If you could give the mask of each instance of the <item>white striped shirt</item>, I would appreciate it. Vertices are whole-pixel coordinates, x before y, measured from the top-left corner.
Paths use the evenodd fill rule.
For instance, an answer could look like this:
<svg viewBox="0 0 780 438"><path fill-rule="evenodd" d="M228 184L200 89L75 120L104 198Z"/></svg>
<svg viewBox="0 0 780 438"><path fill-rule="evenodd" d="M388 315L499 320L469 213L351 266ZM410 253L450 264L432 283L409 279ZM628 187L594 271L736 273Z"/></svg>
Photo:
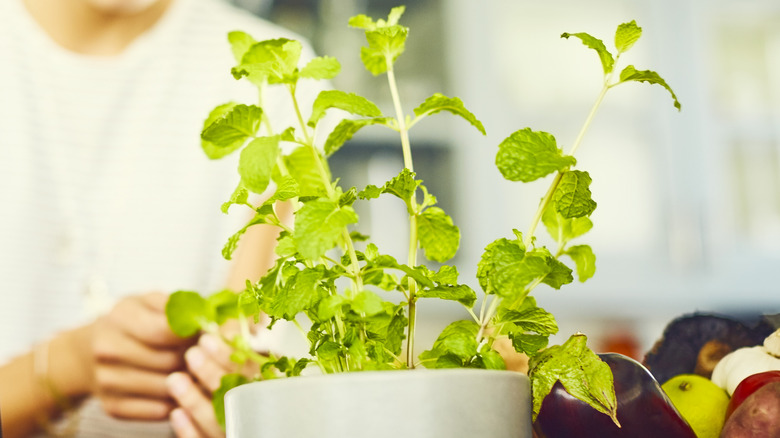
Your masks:
<svg viewBox="0 0 780 438"><path fill-rule="evenodd" d="M0 362L26 350L60 330L82 324L94 317L83 298L88 288L110 303L127 294L184 289L210 293L223 286L228 264L219 253L228 236L237 230L247 211L239 211L225 217L219 205L229 197L237 182L236 157L215 161L208 160L199 148L199 132L210 109L229 100L255 104L257 93L246 81L236 82L229 73L235 63L225 35L232 30L245 30L259 40L295 35L216 0L176 0L160 22L117 57L97 58L74 54L57 46L26 13L20 0L1 0L0 9L0 288ZM290 105L280 89L266 98L268 106ZM306 102L313 101L316 83L300 88ZM271 120L287 126L293 120ZM128 431L123 436L142 436ZM111 436L95 431L93 436Z"/></svg>

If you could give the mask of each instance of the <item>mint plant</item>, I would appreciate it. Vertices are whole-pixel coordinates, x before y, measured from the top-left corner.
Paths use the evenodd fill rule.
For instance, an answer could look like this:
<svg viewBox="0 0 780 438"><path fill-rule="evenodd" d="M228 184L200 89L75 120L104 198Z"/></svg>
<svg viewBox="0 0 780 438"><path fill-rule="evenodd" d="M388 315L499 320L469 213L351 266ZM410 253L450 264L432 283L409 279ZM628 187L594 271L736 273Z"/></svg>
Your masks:
<svg viewBox="0 0 780 438"><path fill-rule="evenodd" d="M338 90L322 91L305 114L295 94L300 80L328 80L339 74L340 64L332 57L318 57L299 67L302 45L295 40L277 39L258 42L244 32L232 32L228 35L237 64L231 71L235 79L248 80L258 88L259 101L255 104L226 103L214 109L203 124L202 149L213 160L238 152L240 183L222 209L225 213L234 205L250 209L255 216L228 240L222 254L229 259L242 235L252 226L266 223L280 228L275 265L255 284L248 282L241 294L223 290L207 298L194 291L178 291L171 296L166 310L172 330L184 337L203 331L219 334L219 325L232 318L240 320L244 335L224 340L234 348L233 361L256 363L257 380L299 375L308 367L317 367L322 373L423 368L467 368L506 369L505 361L493 345L498 338L509 337L515 350L531 357L529 376L532 382L534 417L555 382L560 380L568 392L616 420L616 402L610 369L586 346L586 336L577 333L562 345L548 347L548 338L559 331L554 316L538 306L531 292L542 283L556 289L574 281L574 270L582 283L595 274L595 256L590 246L572 243L594 226L589 218L595 207L588 172L577 169L574 155L607 91L620 84L637 81L661 85L670 92L678 110L680 105L671 89L657 73L626 66L615 78L617 62L642 35L635 22L620 24L615 35L616 55L609 52L602 41L585 33L563 34L563 38L576 37L599 55L605 78L598 98L568 153L562 151L553 135L527 128L514 132L500 144L494 162L507 180L528 182L553 175L551 183L525 233L516 231L487 245L477 267L477 282L485 297L477 310L477 292L459 280L457 267L446 264L457 252L461 232L415 174L409 132L423 119L442 111L461 117L483 135L486 128L457 98L435 93L405 115L393 66L404 50L409 29L398 23L405 7L393 8L386 19L375 20L363 14L351 18L348 25L365 32L367 44L359 54L369 73L386 76L395 112L388 116L376 104L356 94ZM399 135L405 165L396 176L380 186L342 188L330 173L327 160L360 130L370 125L391 129ZM357 230L358 216L352 206L380 196L393 196L406 207L409 223L409 252L405 262L386 254ZM263 313L275 321L308 319L307 328L298 325L310 348L308 358L264 356L252 351L248 341L249 321ZM447 299L461 303L471 318L449 324L429 349L414 357L418 300ZM268 86L287 89L295 111L296 126L272 126L262 99ZM350 113L329 134L322 149L312 140L333 108ZM224 391L251 380L241 374L226 375L213 401L221 419ZM294 224L286 224L276 212L278 201L294 204ZM540 222L552 237L553 250L539 243L535 235ZM249 203L249 193L265 193L272 186L273 192L260 206ZM399 302L382 296L383 291L399 291L405 298ZM442 264L435 272L419 259L421 249L425 259ZM282 144L292 144L290 152L283 152Z"/></svg>

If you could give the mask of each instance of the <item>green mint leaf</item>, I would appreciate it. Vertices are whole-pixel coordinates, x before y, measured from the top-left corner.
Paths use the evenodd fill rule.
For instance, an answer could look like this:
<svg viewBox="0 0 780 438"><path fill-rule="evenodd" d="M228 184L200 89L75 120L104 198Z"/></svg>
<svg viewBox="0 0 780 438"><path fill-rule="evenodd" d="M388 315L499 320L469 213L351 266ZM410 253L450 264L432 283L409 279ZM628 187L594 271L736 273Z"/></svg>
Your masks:
<svg viewBox="0 0 780 438"><path fill-rule="evenodd" d="M658 73L648 70L644 70L640 71L635 69L634 65L629 65L622 70L620 76L620 83L624 83L629 81L646 82L652 84L657 84L667 89L673 99L675 108L681 111L681 105L672 89Z"/></svg>
<svg viewBox="0 0 780 438"><path fill-rule="evenodd" d="M231 205L237 204L252 207L248 202L248 191L244 185L240 181L239 183L228 201L222 204L221 209L223 213L227 214Z"/></svg>
<svg viewBox="0 0 780 438"><path fill-rule="evenodd" d="M426 258L433 261L444 262L454 257L458 249L460 240L460 230L453 223L452 219L441 208L435 207L430 207L423 211L417 218L417 231L420 247L424 250Z"/></svg>
<svg viewBox="0 0 780 438"><path fill-rule="evenodd" d="M405 42L408 35L408 28L400 25L393 25L385 27L378 27L374 30L366 31L366 39L368 43L367 47L362 47L360 55L365 68L375 76L379 75L386 72L389 65L392 65L395 61L405 50Z"/></svg>
<svg viewBox="0 0 780 438"><path fill-rule="evenodd" d="M209 304L215 311L215 322L220 325L229 319L234 319L238 317L238 303L239 295L233 291L227 290L222 290L205 298Z"/></svg>
<svg viewBox="0 0 780 438"><path fill-rule="evenodd" d="M535 252L525 252L521 242L516 240L500 239L488 245L478 265L477 275L481 286L486 293L499 295L510 301L517 297L522 296L528 285L537 278L542 278L550 273L551 268L548 262L549 255Z"/></svg>
<svg viewBox="0 0 780 438"><path fill-rule="evenodd" d="M238 139L234 142L230 144L224 144L220 146L214 144L201 138L201 147L208 158L213 160L221 158L231 153L239 148L243 145L245 139ZM202 131L204 131L216 121L222 118L234 108L237 104L233 102L229 102L218 106L212 110L204 122Z"/></svg>
<svg viewBox="0 0 780 438"><path fill-rule="evenodd" d="M363 190L358 193L359 198L364 200L375 199L379 197L382 193L382 189L374 185L369 185Z"/></svg>
<svg viewBox="0 0 780 438"><path fill-rule="evenodd" d="M485 129L482 123L469 111L465 107L461 99L455 97L451 98L438 93L436 93L424 101L421 105L414 109L414 113L418 118L437 113L441 111L447 111L455 115L461 116L475 127L484 135L486 135Z"/></svg>
<svg viewBox="0 0 780 438"><path fill-rule="evenodd" d="M408 207L410 206L412 197L421 181L415 180L415 173L411 172L408 168L404 168L400 173L385 184L382 189L382 193L386 193L394 195L404 201Z"/></svg>
<svg viewBox="0 0 780 438"><path fill-rule="evenodd" d="M534 421L538 414L543 400L549 393L556 382L560 381L566 391L574 397L588 404L598 411L608 415L618 425L616 415L617 403L614 389L612 372L607 364L600 360L598 356L586 346L587 339L585 335L577 334L570 337L563 345L549 347L530 359L529 366L529 375L532 384L533 416Z"/></svg>
<svg viewBox="0 0 780 438"><path fill-rule="evenodd" d="M641 37L642 31L641 27L637 26L635 20L630 21L632 22L623 23L618 26L615 36L615 45L619 53L628 51L636 42Z"/></svg>
<svg viewBox="0 0 780 438"><path fill-rule="evenodd" d="M572 218L588 216L595 210L597 204L592 199L589 187L592 181L588 173L583 171L574 170L565 172L553 196L553 201L555 202L557 210L564 218Z"/></svg>
<svg viewBox="0 0 780 438"><path fill-rule="evenodd" d="M556 289L560 289L562 285L571 283L573 280L572 270L567 266L558 260L551 256L547 260L548 267L550 268L550 271L544 278L542 282Z"/></svg>
<svg viewBox="0 0 780 438"><path fill-rule="evenodd" d="M166 304L165 311L169 326L174 333L181 337L189 337L197 333L206 324L216 319L214 308L210 305L206 299L196 292L190 291L178 291L171 294Z"/></svg>
<svg viewBox="0 0 780 438"><path fill-rule="evenodd" d="M371 271L364 274L363 277L364 284L376 286L383 290L388 291L394 290L398 284L398 279L394 275L380 271Z"/></svg>
<svg viewBox="0 0 780 438"><path fill-rule="evenodd" d="M397 25L399 22L401 17L405 11L405 5L401 5L392 8L388 16L386 24L390 26Z"/></svg>
<svg viewBox="0 0 780 438"><path fill-rule="evenodd" d="M297 181L292 176L285 176L278 179L276 183L276 189L273 195L264 204L270 204L277 201L284 201L295 198L299 195L299 189Z"/></svg>
<svg viewBox="0 0 780 438"><path fill-rule="evenodd" d="M337 59L329 56L325 56L323 57L316 57L309 61L309 63L300 70L299 75L300 78L305 78L319 80L331 79L337 76L340 72L341 66Z"/></svg>
<svg viewBox="0 0 780 438"><path fill-rule="evenodd" d="M262 214L256 214L246 225L229 237L222 250L223 259L230 260L232 259L232 255L237 248L240 239L245 233L249 227L258 224L266 223L266 215Z"/></svg>
<svg viewBox="0 0 780 438"><path fill-rule="evenodd" d="M340 207L353 205L357 198L357 190L354 186L347 191L343 193L339 198L338 203Z"/></svg>
<svg viewBox="0 0 780 438"><path fill-rule="evenodd" d="M341 236L346 225L358 222L358 216L351 207L340 207L335 202L323 200L315 200L305 204L295 215L294 241L299 253L306 258L315 260L321 257L329 250L333 248Z"/></svg>
<svg viewBox="0 0 780 438"><path fill-rule="evenodd" d="M490 294L495 293L495 286L492 278L496 272L511 261L519 261L523 259L525 255L525 248L522 242L522 239L510 240L503 238L490 243L486 248L478 264L477 276L481 287L485 293Z"/></svg>
<svg viewBox="0 0 780 438"><path fill-rule="evenodd" d="M262 111L258 106L239 104L231 107L220 116L214 119L201 133L201 139L217 148L225 148L229 150L227 153L222 152L223 157L224 156L241 146L246 139L255 136L260 124ZM223 106L218 108L226 109L228 107Z"/></svg>
<svg viewBox="0 0 780 438"><path fill-rule="evenodd" d="M484 369L506 370L506 364L503 358L500 353L492 349L488 345L484 345L480 352L478 353L477 357L477 361L481 363L476 367Z"/></svg>
<svg viewBox="0 0 780 438"><path fill-rule="evenodd" d="M374 293L369 291L361 291L352 301L352 310L360 314L367 316L372 316L384 311L384 300Z"/></svg>
<svg viewBox="0 0 780 438"><path fill-rule="evenodd" d="M516 352L527 354L529 356L533 356L548 345L549 340L549 336L521 333L511 333L509 337Z"/></svg>
<svg viewBox="0 0 780 438"><path fill-rule="evenodd" d="M530 182L545 176L553 172L563 170L577 163L574 157L563 154L562 150L558 148L555 138L549 133L532 131L529 127L515 132L499 144L499 150L496 156L496 165L505 178L512 181Z"/></svg>
<svg viewBox="0 0 780 438"><path fill-rule="evenodd" d="M233 31L228 33L228 39L235 59L237 63L241 63L243 57L246 53L257 41L250 35L242 31Z"/></svg>
<svg viewBox="0 0 780 438"><path fill-rule="evenodd" d="M314 268L307 268L299 271L292 276L274 298L267 310L269 316L276 318L282 318L291 321L301 312L310 308L319 302L327 292L319 287L319 281L324 277L324 270L322 264Z"/></svg>
<svg viewBox="0 0 780 438"><path fill-rule="evenodd" d="M224 399L227 392L234 388L250 382L244 375L236 373L232 373L221 376L220 386L214 393L212 399L212 403L217 422L224 430L225 426L225 408Z"/></svg>
<svg viewBox="0 0 780 438"><path fill-rule="evenodd" d="M592 221L586 216L570 218L566 218L558 212L558 208L556 202L550 202L543 215L542 220L548 232L559 244L559 246L564 246L568 241L584 234L590 230L593 226Z"/></svg>
<svg viewBox="0 0 780 438"><path fill-rule="evenodd" d="M326 140L324 147L325 156L331 156L336 152L361 129L366 126L377 124L384 124L388 119L380 117L379 118L359 119L356 120L348 119L341 120L329 135Z"/></svg>
<svg viewBox="0 0 780 438"><path fill-rule="evenodd" d="M322 178L318 171L318 165L314 154L317 152L306 146L302 146L295 149L288 155L284 157L284 162L290 176L294 178L298 186L298 196L303 197L311 196L318 197L323 197L327 195L327 190ZM326 167L327 178L331 178L328 170ZM323 165L327 165L326 161L322 160Z"/></svg>
<svg viewBox="0 0 780 438"><path fill-rule="evenodd" d="M436 298L460 302L460 303L469 308L473 306L477 299L476 292L467 285L443 285L428 289L423 289L419 291L417 296L420 298Z"/></svg>
<svg viewBox="0 0 780 438"><path fill-rule="evenodd" d="M429 278L427 269L423 269L423 267L412 268L404 264L399 264L393 256L385 255L378 255L371 263L371 268L389 268L399 270L403 272L408 276L412 278L423 287L429 288L433 288L436 286L433 281Z"/></svg>
<svg viewBox="0 0 780 438"><path fill-rule="evenodd" d="M457 285L459 274L457 268L454 266L442 265L436 273L431 276L432 280L441 285L453 286Z"/></svg>
<svg viewBox="0 0 780 438"><path fill-rule="evenodd" d="M352 27L367 30L372 30L376 28L376 24L372 18L367 16L363 14L359 14L350 18L347 24Z"/></svg>
<svg viewBox="0 0 780 438"><path fill-rule="evenodd" d="M547 336L558 333L558 327L555 319L553 315L545 310L537 306L535 298L531 296L527 296L518 306L512 307L508 307L508 302L502 302L496 315L495 325L506 324L511 324L514 328L509 332L518 333L535 333L539 335Z"/></svg>
<svg viewBox="0 0 780 438"><path fill-rule="evenodd" d="M431 350L424 351L420 356L420 359L427 362L445 356L453 356L460 361L460 367L477 354L477 334L479 330L479 326L475 321L456 321L447 326L438 337L434 343ZM426 363L426 367L430 366Z"/></svg>
<svg viewBox="0 0 780 438"><path fill-rule="evenodd" d="M297 41L281 38L258 42L250 47L243 56L240 64L232 69L233 76L237 79L246 76L255 85L287 83L291 84L296 82L298 77L297 67L302 50L302 45Z"/></svg>
<svg viewBox="0 0 780 438"><path fill-rule="evenodd" d="M329 295L321 300L318 304L316 311L316 319L321 322L327 321L333 318L337 313L341 312L341 308L345 305L346 299L341 295Z"/></svg>
<svg viewBox="0 0 780 438"><path fill-rule="evenodd" d="M271 180L272 173L276 165L276 161L279 154L279 136L256 138L251 142L241 151L238 169L243 186L255 193L262 194L267 188Z"/></svg>
<svg viewBox="0 0 780 438"><path fill-rule="evenodd" d="M325 114L328 109L335 108L357 115L364 117L375 118L383 116L381 110L371 101L357 94L344 92L339 90L325 90L319 93L312 106L312 112L309 121L307 122L309 126L314 127Z"/></svg>
<svg viewBox="0 0 780 438"><path fill-rule="evenodd" d="M254 319L255 323L259 322L260 315L261 309L260 311L258 300L255 294L252 292L250 287L249 287L238 295L238 301L237 305L238 309L238 313L241 317L250 318L250 317Z"/></svg>
<svg viewBox="0 0 780 438"><path fill-rule="evenodd" d="M576 266L577 275L580 282L584 282L595 274L596 265L595 267L596 258L590 246L586 245L577 245L569 248L565 253L567 255L575 262Z"/></svg>
<svg viewBox="0 0 780 438"><path fill-rule="evenodd" d="M580 39L584 45L596 51L600 59L602 65L603 71L605 75L613 71L614 65L614 59L612 55L601 40L586 33L564 33L560 36L567 39L572 36Z"/></svg>

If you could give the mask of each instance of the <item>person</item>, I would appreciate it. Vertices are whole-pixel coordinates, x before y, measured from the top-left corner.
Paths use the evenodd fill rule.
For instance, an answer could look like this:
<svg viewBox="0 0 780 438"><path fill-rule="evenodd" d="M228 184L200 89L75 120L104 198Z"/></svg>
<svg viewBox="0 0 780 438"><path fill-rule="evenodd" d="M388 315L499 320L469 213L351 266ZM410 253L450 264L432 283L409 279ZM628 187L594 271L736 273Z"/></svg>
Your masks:
<svg viewBox="0 0 780 438"><path fill-rule="evenodd" d="M245 212L231 210L227 217L218 210L238 182L235 156L212 162L199 149L199 132L210 109L229 100L253 104L258 93L250 84L232 79L229 68L235 65L226 36L230 30L244 30L259 40L297 35L217 0L9 0L0 2L0 240L0 325L0 414L5 437L52 433L89 437L138 436L218 436L222 433L206 410L217 377L231 367L212 338L180 339L170 332L163 312L168 293L181 289L210 293L226 286L240 290L246 278L256 278L271 262L275 231L269 227L247 235L234 264L222 259L219 251L229 235L246 222ZM313 82L297 88L301 101L312 102L320 86ZM270 91L265 98L268 105L289 106L287 98ZM47 422L56 430L40 429Z"/></svg>

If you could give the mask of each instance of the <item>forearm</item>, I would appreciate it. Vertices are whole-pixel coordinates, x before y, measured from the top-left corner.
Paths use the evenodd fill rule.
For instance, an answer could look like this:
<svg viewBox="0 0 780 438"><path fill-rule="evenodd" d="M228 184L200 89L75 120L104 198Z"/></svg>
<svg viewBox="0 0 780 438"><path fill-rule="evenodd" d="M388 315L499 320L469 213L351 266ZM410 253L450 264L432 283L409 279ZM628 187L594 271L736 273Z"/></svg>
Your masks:
<svg viewBox="0 0 780 438"><path fill-rule="evenodd" d="M60 333L46 343L0 367L0 415L2 419L3 436L7 438L24 437L39 429L42 423L57 418L65 405L72 405L90 393L92 385L91 325Z"/></svg>

